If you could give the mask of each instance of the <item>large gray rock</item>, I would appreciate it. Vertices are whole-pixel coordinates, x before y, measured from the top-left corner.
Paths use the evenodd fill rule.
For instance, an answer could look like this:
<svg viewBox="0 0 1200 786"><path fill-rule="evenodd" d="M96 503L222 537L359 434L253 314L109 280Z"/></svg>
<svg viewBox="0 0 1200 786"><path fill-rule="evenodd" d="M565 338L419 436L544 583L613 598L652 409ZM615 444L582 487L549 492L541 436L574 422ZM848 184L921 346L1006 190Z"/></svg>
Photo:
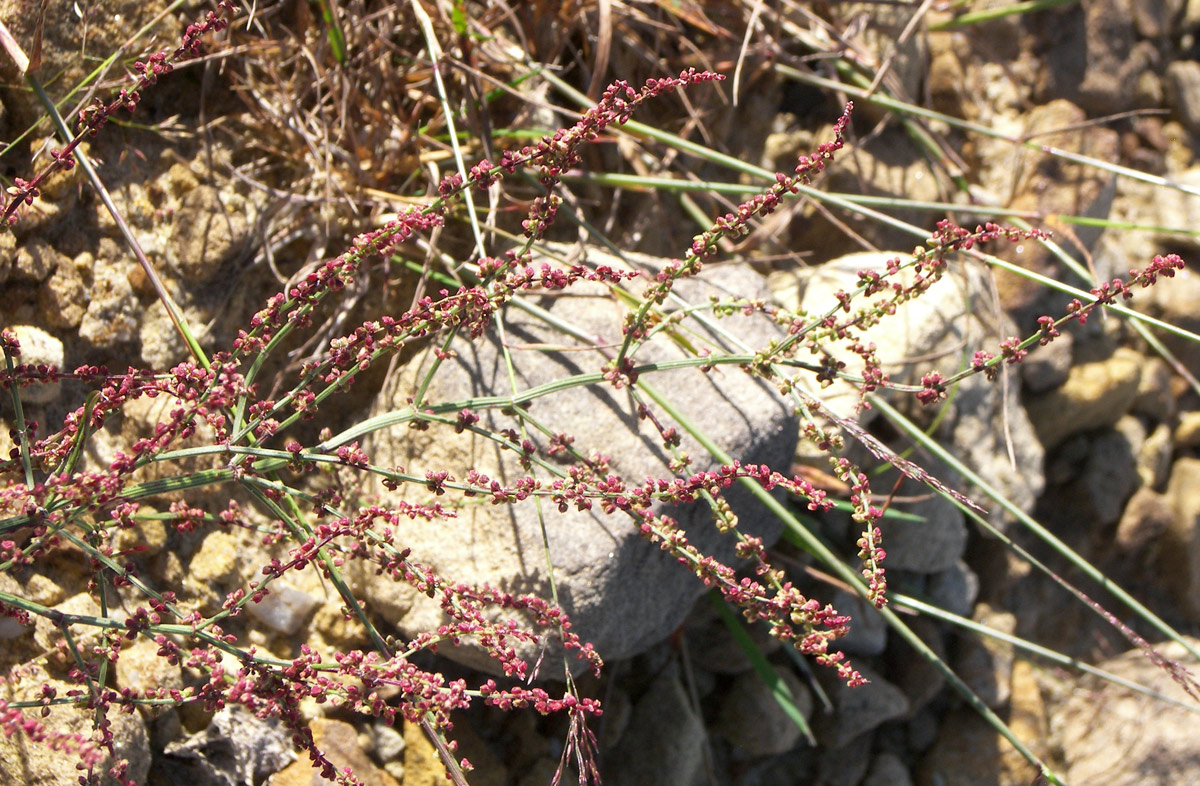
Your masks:
<svg viewBox="0 0 1200 786"><path fill-rule="evenodd" d="M896 637L890 643L886 658L888 679L907 697L908 706L903 716L904 720L910 718L922 708L930 704L942 691L945 684L945 677L933 663L918 653L906 642ZM942 633L937 624L928 618L918 617L909 622L911 629L942 662L946 662L948 657Z"/></svg>
<svg viewBox="0 0 1200 786"><path fill-rule="evenodd" d="M862 786L911 786L912 782L908 769L899 757L892 753L884 752L876 756L864 781L862 781Z"/></svg>
<svg viewBox="0 0 1200 786"><path fill-rule="evenodd" d="M845 653L853 657L877 656L884 651L887 641L887 623L879 612L859 595L844 589L838 589L834 594L830 604L840 612L850 617L852 622L846 635L831 643L831 648Z"/></svg>
<svg viewBox="0 0 1200 786"><path fill-rule="evenodd" d="M863 676L869 680L868 684L851 689L843 682L837 681L823 670L817 674L835 708L833 715L821 715L816 718L814 728L818 741L827 749L838 749L886 722L904 716L910 709L910 702L901 689L859 662L856 666Z"/></svg>
<svg viewBox="0 0 1200 786"><path fill-rule="evenodd" d="M630 725L609 758L613 764L604 775L606 781L621 786L636 786L671 783L680 786L697 786L708 782L705 773L705 728L703 720L695 711L677 667L673 665L659 674L635 707Z"/></svg>
<svg viewBox="0 0 1200 786"><path fill-rule="evenodd" d="M912 496L920 499L901 505L904 511L920 518L915 520L905 518L887 519L880 524L887 556L885 567L890 570L899 570L925 574L936 574L954 568L964 554L967 538L965 517L961 510L943 497L930 493L927 486L907 478L900 484L898 496ZM961 478L941 462L931 459L925 462L924 468L952 488L962 488ZM890 472L878 484L880 489L893 487L895 474Z"/></svg>
<svg viewBox="0 0 1200 786"><path fill-rule="evenodd" d="M963 560L959 560L945 570L929 575L925 585L925 592L930 602L942 609L961 616L970 616L980 589L980 578Z"/></svg>
<svg viewBox="0 0 1200 786"><path fill-rule="evenodd" d="M231 786L244 783L257 783L279 771L297 758L292 746L288 730L275 718L260 719L242 705L229 705L217 712L206 727L185 739L168 743L155 765L159 776L175 783L187 783L193 786Z"/></svg>
<svg viewBox="0 0 1200 786"><path fill-rule="evenodd" d="M415 560L432 563L449 580L550 597L547 558L552 564L559 599L571 616L576 632L605 658L626 658L667 637L681 622L704 585L670 555L644 541L633 519L621 513L569 510L563 514L546 498L496 506L485 497L463 500L452 520L404 524L396 542L411 549ZM450 347L456 355L440 365L424 399L425 407L456 401L454 410L471 406L489 431L521 427L519 422L497 408L474 407L468 402L489 396L506 396L577 375L598 372L620 343L625 308L605 287L588 284L551 296L526 298L598 344L603 352L511 306L503 312L504 338L516 371L512 383L495 328L473 343L459 336ZM706 434L738 459L786 470L794 450L797 427L790 408L771 386L729 365L704 373L693 367L642 374ZM612 457L612 471L631 485L676 475L666 467L670 458L652 424L639 419L631 391L600 382L560 390L535 399L526 411L533 420L553 433L566 432L583 455L598 453ZM460 480L472 469L508 485L529 473L519 468L511 451L501 452L489 438L434 425L426 432L400 427L375 435L368 449L378 466L400 465L419 477L430 471L447 471ZM437 604L418 592L367 571L360 578L370 606L408 635L435 629L445 620ZM765 282L745 266L714 266L677 289L693 303L705 303L709 296L764 298ZM662 331L636 353L636 364L684 358L683 344L695 350L712 345L715 352L743 351L688 316L671 335ZM733 559L733 537L718 533L707 504L658 509L676 518L696 547L727 562ZM782 529L736 483L726 495L744 530L772 543ZM430 355L413 358L401 380L380 402L379 410L403 410L430 366ZM765 316L722 319L718 325L758 349L780 334ZM385 502L405 499L456 506L451 497L436 497L420 484L381 493ZM690 472L719 466L695 440L685 434L681 448L693 459ZM496 666L468 644L446 654L485 669ZM538 456L547 457L547 437L530 427ZM657 267L663 261L629 254L639 266ZM620 265L619 261L591 252L591 262ZM648 402L662 423L674 424L664 410ZM565 470L574 458L549 457ZM535 475L549 485L551 473L539 467Z"/></svg>
<svg viewBox="0 0 1200 786"><path fill-rule="evenodd" d="M714 727L747 756L775 756L785 753L800 743L803 732L792 717L780 705L773 688L768 685L756 671L740 674L725 693ZM797 677L792 668L774 666L773 670L787 691L789 697L806 721L812 720L814 701L810 688Z"/></svg>

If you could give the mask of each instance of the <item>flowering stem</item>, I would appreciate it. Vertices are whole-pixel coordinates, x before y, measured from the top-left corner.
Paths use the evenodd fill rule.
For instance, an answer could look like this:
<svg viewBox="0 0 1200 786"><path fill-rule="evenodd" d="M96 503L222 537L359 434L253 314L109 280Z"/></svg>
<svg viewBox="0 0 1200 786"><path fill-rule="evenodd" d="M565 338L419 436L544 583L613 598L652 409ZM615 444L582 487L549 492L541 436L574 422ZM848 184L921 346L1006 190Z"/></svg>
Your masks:
<svg viewBox="0 0 1200 786"><path fill-rule="evenodd" d="M16 432L18 437L20 454L25 477L26 486L32 488L34 484L27 425L24 416L23 408L17 385L12 385L9 389L10 399L13 405ZM11 376L14 371L14 366L12 350L7 339L0 337L0 347L2 347L7 371Z"/></svg>
<svg viewBox="0 0 1200 786"><path fill-rule="evenodd" d="M139 242L111 197L86 153L80 148L76 148L73 154L87 175L93 187L124 237L126 244L131 250L165 308L177 331L187 346L192 357L207 371L210 367L210 362L187 324L182 312L172 298L146 256ZM38 97L64 143L72 142L72 135L53 103L34 74L26 74L26 79Z"/></svg>
<svg viewBox="0 0 1200 786"><path fill-rule="evenodd" d="M961 698L1001 735L1031 764L1039 769L1054 783L1062 783L1038 757L974 692L891 608L885 607L877 611L888 625L920 655L937 669ZM818 539L796 519L792 512L758 484L748 479L739 479L756 498L784 523L806 550L820 560L840 579L853 588L856 593L871 603L868 590L861 576L839 559Z"/></svg>

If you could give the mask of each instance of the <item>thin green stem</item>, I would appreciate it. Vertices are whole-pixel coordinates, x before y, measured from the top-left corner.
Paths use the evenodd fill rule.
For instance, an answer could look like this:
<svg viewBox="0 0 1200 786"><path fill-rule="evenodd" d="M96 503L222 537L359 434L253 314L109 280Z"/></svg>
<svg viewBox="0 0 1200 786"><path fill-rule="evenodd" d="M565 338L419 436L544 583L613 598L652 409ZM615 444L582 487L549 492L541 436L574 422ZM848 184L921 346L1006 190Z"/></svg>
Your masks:
<svg viewBox="0 0 1200 786"><path fill-rule="evenodd" d="M25 420L22 402L19 393L20 386L12 383L9 387L9 394L13 407L19 450L27 488L33 488L35 483L31 463L28 426ZM4 343L3 350L6 368L10 379L13 377L15 366L11 351L6 343Z"/></svg>
<svg viewBox="0 0 1200 786"><path fill-rule="evenodd" d="M1170 697L1134 682L1048 648L947 611L908 595L892 592L889 597L894 605L940 620L980 636L1004 642L1018 649L1065 667L1094 675L1107 682L1118 685L1165 703L1182 708L1195 714L1200 714L1200 707L1193 702L1186 702Z"/></svg>
<svg viewBox="0 0 1200 786"><path fill-rule="evenodd" d="M938 31L960 28L992 21L1010 16L1038 12L1076 3L1080 0L1023 0L1010 5L996 7L965 13L954 17L946 21L929 25L929 31Z"/></svg>
<svg viewBox="0 0 1200 786"><path fill-rule="evenodd" d="M962 475L965 480L999 505L1010 515L1072 565L1164 635L1182 646L1200 662L1200 651L1173 628L1091 564L1029 515L1010 501L997 489L986 481L935 440L926 434L879 395L871 395L871 405L888 417L889 421L928 451ZM1004 540L1010 548L1019 549L1016 544L993 527L974 511L964 507L957 500L949 499L991 534ZM1020 550L1021 556L1037 566L1042 564L1026 551ZM1053 575L1051 571L1043 566L1046 575Z"/></svg>
<svg viewBox="0 0 1200 786"><path fill-rule="evenodd" d="M1047 145L1043 145L1004 133L995 129L891 98L878 93L870 94L862 88L817 76L777 62L774 67L778 73L800 82L832 91L844 93L857 100L866 101L902 114L908 114L942 122L956 128L1007 141L1069 161L1093 167L1132 179L1196 196L1200 196L1199 188L1092 157L1074 153Z"/></svg>
<svg viewBox="0 0 1200 786"><path fill-rule="evenodd" d="M76 148L74 154L125 240L164 306L177 331L187 346L192 357L206 370L210 369L210 362L188 325L182 312L176 304L142 249L141 245L124 219L92 163L82 148ZM26 74L26 81L30 84L52 121L63 143L70 143L74 137L65 124L53 102L45 92L40 83L33 74Z"/></svg>

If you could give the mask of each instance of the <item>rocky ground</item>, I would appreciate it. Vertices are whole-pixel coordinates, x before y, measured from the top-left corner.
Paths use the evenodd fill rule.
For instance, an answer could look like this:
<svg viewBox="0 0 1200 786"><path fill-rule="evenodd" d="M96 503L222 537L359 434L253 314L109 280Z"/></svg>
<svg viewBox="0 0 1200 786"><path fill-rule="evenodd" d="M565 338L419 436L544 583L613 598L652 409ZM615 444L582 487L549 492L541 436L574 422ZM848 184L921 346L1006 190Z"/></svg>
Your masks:
<svg viewBox="0 0 1200 786"><path fill-rule="evenodd" d="M928 12L911 36L902 35L910 8L848 3L822 11L846 39L842 55L891 62L888 90L998 133L993 137L930 121L940 154L919 149L901 123L861 101L853 140L818 185L824 190L1023 211L1103 281L1172 251L1200 265L1200 199L1156 180L1199 188L1200 4L1098 0L939 31L949 12ZM1033 769L863 602L804 573L805 556L781 544L798 584L856 618L843 647L871 682L853 691L791 657L758 630L751 633L813 727L811 743L783 711L691 576L638 540L598 519L560 521L550 533L565 592L608 663L602 678L580 677L580 688L607 708L595 727L606 784L1014 785L1034 782ZM980 476L1185 635L1196 636L1200 616L1200 399L1183 375L1120 318L1095 318L1035 353L1000 386L976 377L962 386L936 433ZM206 348L221 347L283 282L337 251L384 212L372 198L403 190L396 169L450 164L445 155L421 157L398 135L364 150L359 181L331 174L340 164L281 149L277 167L247 168L290 137L254 136L264 81L233 73L242 61L232 58L180 69L149 93L133 124L113 125L89 145L109 189ZM907 620L922 639L1069 784L1200 783L1195 704L1103 619L966 519L958 508L907 482L897 488L898 506L924 519L891 523L885 535L892 588L1181 699L1171 705L921 616ZM15 329L29 362L167 369L187 353L146 278L78 169L56 176L11 233L0 234L0 327ZM315 771L292 753L288 732L237 707L213 713L187 707L121 716L115 731L138 784L311 783ZM914 246L913 238L880 222L799 202L753 234L743 252L752 265L720 267L708 286L812 309L857 270ZM873 336L897 377L920 374L955 352L1033 330L1038 314L1061 313L1068 297L1009 274L972 270L950 277ZM739 107L711 107L710 144L774 171L828 137L842 99L780 76L769 64L799 57L763 32L750 49L747 97ZM250 533L211 528L184 535L160 524L138 533L144 574L212 605L273 555ZM471 784L546 784L554 775L567 731L561 718L478 709L457 718L453 737L474 765ZM446 780L435 751L416 726L394 727L312 706L314 735L333 760L370 784L432 785ZM288 658L305 642L336 650L365 645L318 577L299 574L252 611L244 641ZM471 533L412 534L445 566L494 582L543 586L529 555L539 555L537 520L510 519L479 513ZM773 393L729 384L692 399L698 417L729 423L722 443L753 461L805 463L812 456L794 450L795 422ZM98 613L83 564L53 563L0 574L0 588L67 613ZM664 199L629 196L625 242L652 268L683 249L693 233ZM411 304L415 283L377 267L346 293L347 307L317 331L327 339L362 314L400 313ZM48 10L41 75L61 96L93 63L78 57L83 24L67 7ZM730 2L695 16L659 13L731 71L748 11ZM52 784L76 777L67 757L10 737L0 741L0 781ZM1132 307L1187 330L1200 332L1200 277L1187 273L1134 299ZM1005 513L987 520L1156 644L1162 639ZM359 383L329 424L334 430L406 399L413 380L380 368ZM88 18L85 52L105 56L162 3L111 3ZM477 448L400 434L377 438L388 463L478 463ZM155 427L165 404L137 401L89 447L99 463ZM118 683L183 687L188 676L139 641L119 659ZM440 396L478 395L483 380L502 371L495 355L463 345L458 369L439 377ZM15 140L41 113L12 70L5 72L0 139ZM365 596L405 631L431 625L430 610L362 576ZM25 390L28 417L53 425L81 402L78 384ZM4 626L7 670L53 645L54 625ZM1033 242L988 250L1041 274L1074 282L1063 261ZM646 60L621 39L641 18L629 10L612 55L611 69L680 68L677 49ZM599 443L645 442L628 411L614 405L614 421L581 438ZM4 154L4 176L25 176L48 131L43 126ZM319 44L322 32L301 3L282 3L272 22ZM609 403L564 396L547 417L578 423ZM1012 143L1016 138L1145 173L1141 180ZM1200 344L1157 333L1184 372L1200 372ZM7 0L0 17L28 49L33 26L21 3ZM569 355L523 371L530 386L575 372ZM619 316L599 310L575 313L598 336L615 330ZM846 521L830 516L816 523L829 543L852 544ZM888 212L926 228L945 214L902 204ZM429 664L479 681L469 653ZM971 484L929 456L921 464L957 488ZM779 530L749 507L739 509L772 539ZM552 340L528 325L513 324L530 345ZM773 325L747 327L751 344L771 339ZM160 25L168 33L197 10L191 6ZM300 166L310 166L301 189L286 180ZM1109 220L1109 226L1063 221L1060 215ZM719 409L732 398L754 419ZM788 32L779 18L763 18L764 30ZM586 29L599 12L589 7L575 22ZM234 38L252 51L256 27ZM886 473L871 481L882 491L896 484ZM1163 653L1194 667L1173 643ZM732 181L727 169L696 173ZM87 713L63 721L85 729ZM631 462L629 477L654 472ZM889 427L864 419L884 439ZM13 413L0 406L5 434Z"/></svg>

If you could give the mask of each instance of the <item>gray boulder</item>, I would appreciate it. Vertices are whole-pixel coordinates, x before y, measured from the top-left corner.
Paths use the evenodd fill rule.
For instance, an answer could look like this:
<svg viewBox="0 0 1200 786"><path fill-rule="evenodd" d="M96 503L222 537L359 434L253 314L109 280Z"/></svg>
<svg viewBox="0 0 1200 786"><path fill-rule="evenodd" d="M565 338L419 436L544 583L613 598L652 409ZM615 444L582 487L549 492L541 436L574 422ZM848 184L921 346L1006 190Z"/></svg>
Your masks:
<svg viewBox="0 0 1200 786"><path fill-rule="evenodd" d="M431 564L447 579L468 584L488 584L503 591L551 596L549 562L560 601L571 617L574 631L607 659L629 657L664 639L679 626L704 585L671 555L644 541L632 517L600 510L560 512L549 498L529 498L515 504L493 505L486 496L470 498L435 497L424 485L407 484L394 491L377 488L384 501L437 502L456 511L454 519L404 524L396 544L412 548L412 559ZM494 323L480 340L454 339L451 358L440 364L422 402L426 408L453 401L474 410L490 433L522 425L499 405L489 409L469 402L492 396L504 396L600 370L622 341L622 320L629 309L604 286L589 284L558 293L527 295L525 300L551 316L548 320L511 306L502 311L503 334ZM771 385L729 364L704 373L695 366L641 374L704 433L735 458L786 471L795 447L797 428L791 409ZM630 391L599 380L538 396L524 412L548 433L569 433L579 453L610 456L612 470L632 488L649 478L671 478L670 457L653 425L637 417L638 405ZM509 486L530 473L520 468L513 452L480 435L434 424L424 432L400 426L375 434L367 447L376 465L405 467L414 475L443 470L460 480L472 469ZM434 630L445 620L437 604L411 588L365 569L358 578L371 608L407 635ZM636 364L676 360L707 346L716 353L747 351L690 315L670 331L660 331L633 356ZM746 266L711 266L701 277L681 283L676 291L696 305L710 298L766 298L765 282ZM733 560L733 535L719 533L707 504L656 508L676 518L695 547L728 563ZM726 495L743 531L773 543L782 528L736 483ZM397 383L379 400L378 412L405 409L432 363L428 353L412 359ZM757 350L781 334L767 317L737 315L717 321L717 327ZM688 474L721 466L658 406L646 399L656 418L684 434L681 448L693 459ZM565 469L577 463L569 454L549 455L547 436L531 425L527 434L538 455ZM477 667L495 670L496 664L464 639L463 646L442 652ZM657 270L664 260L627 254L637 266ZM629 265L591 250L588 264ZM535 466L533 474L547 485L554 479L548 470ZM511 383L501 341L512 357L515 378ZM555 329L555 319L572 325L572 334ZM636 281L629 289L639 295L645 284ZM675 312L680 306L668 301L662 311ZM526 648L523 654L536 658L540 648Z"/></svg>

